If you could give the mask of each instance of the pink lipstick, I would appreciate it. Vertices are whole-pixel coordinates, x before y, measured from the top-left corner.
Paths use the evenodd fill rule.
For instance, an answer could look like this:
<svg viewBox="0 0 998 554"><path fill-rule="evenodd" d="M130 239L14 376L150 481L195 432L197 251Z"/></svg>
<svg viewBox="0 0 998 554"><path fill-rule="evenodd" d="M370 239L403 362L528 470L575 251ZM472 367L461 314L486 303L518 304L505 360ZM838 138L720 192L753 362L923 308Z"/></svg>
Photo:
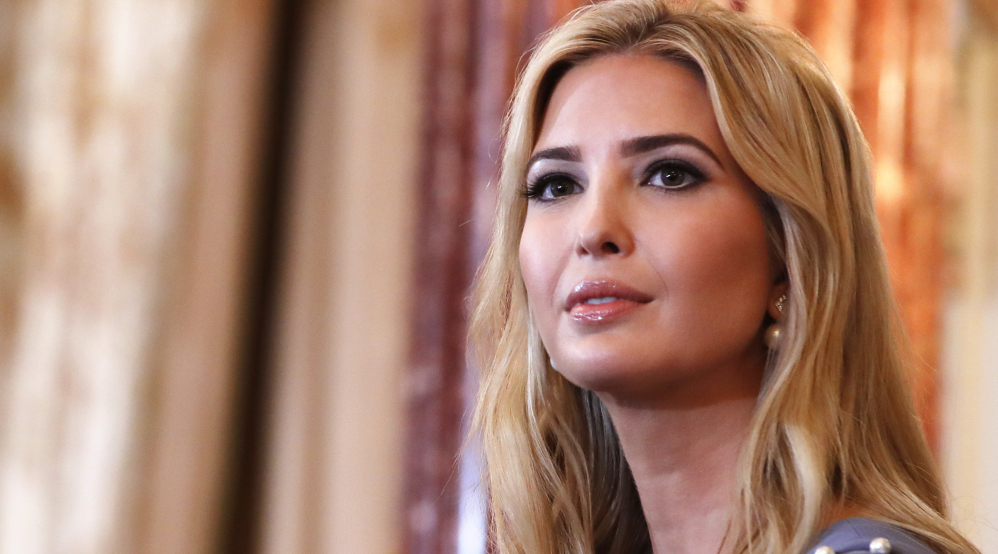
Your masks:
<svg viewBox="0 0 998 554"><path fill-rule="evenodd" d="M652 297L616 281L607 280L581 281L566 298L565 308L573 318L581 323L603 323L620 316L643 304L650 302Z"/></svg>

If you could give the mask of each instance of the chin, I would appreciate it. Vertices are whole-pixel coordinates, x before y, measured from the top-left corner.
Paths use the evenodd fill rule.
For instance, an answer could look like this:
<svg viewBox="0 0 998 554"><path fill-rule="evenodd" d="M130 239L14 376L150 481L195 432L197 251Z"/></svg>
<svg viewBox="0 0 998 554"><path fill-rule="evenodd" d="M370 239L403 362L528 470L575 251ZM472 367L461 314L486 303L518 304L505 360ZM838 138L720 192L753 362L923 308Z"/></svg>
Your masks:
<svg viewBox="0 0 998 554"><path fill-rule="evenodd" d="M569 352L557 357L555 362L559 373L575 386L592 391L602 398L613 397L616 402L658 404L662 402L679 405L698 405L732 397L757 396L762 377L763 364L751 364L737 358L704 359L706 355L681 357L669 356L634 356L634 349L626 357L617 350L610 349L594 352Z"/></svg>
<svg viewBox="0 0 998 554"><path fill-rule="evenodd" d="M570 382L578 387L595 392L616 395L645 395L660 388L668 378L664 379L669 372L663 372L661 367L651 368L644 365L622 364L619 357L609 357L609 359L566 360L557 364L558 372Z"/></svg>

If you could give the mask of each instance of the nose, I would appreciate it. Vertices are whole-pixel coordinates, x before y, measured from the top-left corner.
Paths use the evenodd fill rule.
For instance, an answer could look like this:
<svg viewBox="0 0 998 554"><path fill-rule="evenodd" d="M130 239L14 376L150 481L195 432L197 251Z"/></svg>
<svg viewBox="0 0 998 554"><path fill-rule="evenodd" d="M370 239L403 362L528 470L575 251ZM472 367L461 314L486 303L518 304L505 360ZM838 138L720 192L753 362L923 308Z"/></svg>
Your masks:
<svg viewBox="0 0 998 554"><path fill-rule="evenodd" d="M591 186L582 203L578 226L577 255L599 257L615 255L626 255L634 249L634 239L628 222L627 201L621 191L608 187Z"/></svg>

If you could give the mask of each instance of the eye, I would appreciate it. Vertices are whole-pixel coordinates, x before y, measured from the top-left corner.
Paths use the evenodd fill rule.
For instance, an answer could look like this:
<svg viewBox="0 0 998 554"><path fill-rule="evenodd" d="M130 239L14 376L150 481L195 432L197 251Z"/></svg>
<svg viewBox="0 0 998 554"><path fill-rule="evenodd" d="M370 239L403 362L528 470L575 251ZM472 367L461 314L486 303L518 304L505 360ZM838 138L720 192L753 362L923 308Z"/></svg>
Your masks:
<svg viewBox="0 0 998 554"><path fill-rule="evenodd" d="M540 177L532 183L528 184L526 191L527 198L543 201L549 201L576 194L579 190L579 185L572 177L562 174L553 174Z"/></svg>
<svg viewBox="0 0 998 554"><path fill-rule="evenodd" d="M690 163L683 161L672 160L660 162L649 168L646 185L675 190L697 185L704 180L704 174Z"/></svg>

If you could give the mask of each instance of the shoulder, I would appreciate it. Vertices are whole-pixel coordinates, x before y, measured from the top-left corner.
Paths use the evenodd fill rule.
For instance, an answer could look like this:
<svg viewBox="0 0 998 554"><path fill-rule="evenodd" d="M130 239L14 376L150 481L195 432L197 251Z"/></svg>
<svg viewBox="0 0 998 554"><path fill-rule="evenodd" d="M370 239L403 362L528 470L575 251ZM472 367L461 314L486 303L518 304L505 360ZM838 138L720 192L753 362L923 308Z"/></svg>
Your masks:
<svg viewBox="0 0 998 554"><path fill-rule="evenodd" d="M935 554L933 550L909 533L893 525L866 518L852 518L839 521L825 530L813 546L806 553L808 554Z"/></svg>

